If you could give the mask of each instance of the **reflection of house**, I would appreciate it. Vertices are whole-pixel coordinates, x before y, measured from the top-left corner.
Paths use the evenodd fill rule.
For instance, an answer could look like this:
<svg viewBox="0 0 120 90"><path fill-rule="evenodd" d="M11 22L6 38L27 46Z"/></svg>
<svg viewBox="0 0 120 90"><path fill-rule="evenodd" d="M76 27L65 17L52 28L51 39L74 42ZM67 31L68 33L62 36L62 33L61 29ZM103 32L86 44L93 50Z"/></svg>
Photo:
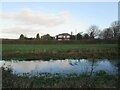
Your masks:
<svg viewBox="0 0 120 90"><path fill-rule="evenodd" d="M70 40L70 37L71 35L67 33L61 33L63 34L58 34L56 37L57 40Z"/></svg>

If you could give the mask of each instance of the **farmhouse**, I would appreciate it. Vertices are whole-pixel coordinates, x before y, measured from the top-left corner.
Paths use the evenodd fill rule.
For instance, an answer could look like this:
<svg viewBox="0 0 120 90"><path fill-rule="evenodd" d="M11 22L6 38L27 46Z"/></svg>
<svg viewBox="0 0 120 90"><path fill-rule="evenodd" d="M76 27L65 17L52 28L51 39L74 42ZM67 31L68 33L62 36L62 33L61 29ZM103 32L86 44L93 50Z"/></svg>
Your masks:
<svg viewBox="0 0 120 90"><path fill-rule="evenodd" d="M71 35L67 33L64 33L56 35L56 39L59 40L70 40L70 37Z"/></svg>

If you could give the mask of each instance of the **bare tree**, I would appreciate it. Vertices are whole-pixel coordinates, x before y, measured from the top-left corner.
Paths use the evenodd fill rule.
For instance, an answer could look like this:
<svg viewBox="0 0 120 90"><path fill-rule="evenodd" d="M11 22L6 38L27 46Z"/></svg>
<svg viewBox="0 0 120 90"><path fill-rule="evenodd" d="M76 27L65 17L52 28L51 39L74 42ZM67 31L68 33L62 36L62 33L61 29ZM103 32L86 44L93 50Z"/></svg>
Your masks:
<svg viewBox="0 0 120 90"><path fill-rule="evenodd" d="M114 27L120 26L120 21L115 21L111 23L111 26Z"/></svg>
<svg viewBox="0 0 120 90"><path fill-rule="evenodd" d="M89 34L91 38L95 38L95 37L99 36L100 31L98 27L99 26L93 25L91 25L88 30L88 34Z"/></svg>
<svg viewBox="0 0 120 90"><path fill-rule="evenodd" d="M113 32L111 28L106 28L102 31L101 32L99 36L101 39L112 39L113 37Z"/></svg>
<svg viewBox="0 0 120 90"><path fill-rule="evenodd" d="M120 21L115 21L111 23L111 28L113 32L114 38L117 39L120 35Z"/></svg>

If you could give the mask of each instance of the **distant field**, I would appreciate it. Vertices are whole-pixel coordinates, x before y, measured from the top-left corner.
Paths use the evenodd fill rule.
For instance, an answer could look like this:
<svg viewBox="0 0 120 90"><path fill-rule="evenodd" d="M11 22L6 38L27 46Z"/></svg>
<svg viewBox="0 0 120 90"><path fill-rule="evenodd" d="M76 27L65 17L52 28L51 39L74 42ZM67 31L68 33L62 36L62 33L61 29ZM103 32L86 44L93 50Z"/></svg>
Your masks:
<svg viewBox="0 0 120 90"><path fill-rule="evenodd" d="M117 48L117 44L72 44L74 45L70 44L71 45L67 44L65 44L61 45L63 44L59 45L39 45L37 44L33 45L35 44L30 45L26 44L3 44L2 47L2 51L11 51L9 50L14 51L25 51L40 50L61 50L76 49L85 49L89 48L87 49L94 48Z"/></svg>

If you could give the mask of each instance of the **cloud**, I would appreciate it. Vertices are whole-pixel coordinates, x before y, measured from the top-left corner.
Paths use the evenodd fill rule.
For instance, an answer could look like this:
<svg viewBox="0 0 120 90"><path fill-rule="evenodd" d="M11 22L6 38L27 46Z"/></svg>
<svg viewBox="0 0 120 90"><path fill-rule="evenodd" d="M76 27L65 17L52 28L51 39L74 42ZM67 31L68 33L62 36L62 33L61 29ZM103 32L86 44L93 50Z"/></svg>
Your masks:
<svg viewBox="0 0 120 90"><path fill-rule="evenodd" d="M37 31L38 30L30 28L26 27L28 28L18 27L7 27L5 28L6 27L2 28L2 33L6 33L7 35L7 33L11 34L15 34L26 33L33 33Z"/></svg>
<svg viewBox="0 0 120 90"><path fill-rule="evenodd" d="M46 26L48 27L52 27L60 25L66 23L70 20L70 15L68 11L64 11L56 13L47 13L39 11L33 11L30 9L23 9L17 12L2 12L0 13L0 17L7 19L9 19L13 20L18 21L23 24L23 23L26 24L36 24Z"/></svg>
<svg viewBox="0 0 120 90"><path fill-rule="evenodd" d="M69 25L69 27L72 25L68 24L72 21L71 18L70 13L67 11L59 11L56 13L47 13L40 11L34 11L28 8L24 9L16 11L17 12L6 12L4 11L0 13L0 19L1 17L0 21L1 25L0 23L0 39L1 37L4 38L18 38L20 34L23 34L27 36L28 37L36 37L34 36L38 33L40 33L40 37L41 36L48 33L53 36L61 32L66 32L64 31L71 28L67 28Z"/></svg>
<svg viewBox="0 0 120 90"><path fill-rule="evenodd" d="M23 25L16 25L14 26L8 26L4 27L6 26L1 26L1 30L0 28L1 33L0 33L4 39L4 37L7 38L5 37L12 38L18 38L20 35L21 34L27 35L29 37L36 37L34 36L38 33L40 33L41 36L41 32L46 30L42 29L44 28L40 28L31 26L27 25L29 26Z"/></svg>

